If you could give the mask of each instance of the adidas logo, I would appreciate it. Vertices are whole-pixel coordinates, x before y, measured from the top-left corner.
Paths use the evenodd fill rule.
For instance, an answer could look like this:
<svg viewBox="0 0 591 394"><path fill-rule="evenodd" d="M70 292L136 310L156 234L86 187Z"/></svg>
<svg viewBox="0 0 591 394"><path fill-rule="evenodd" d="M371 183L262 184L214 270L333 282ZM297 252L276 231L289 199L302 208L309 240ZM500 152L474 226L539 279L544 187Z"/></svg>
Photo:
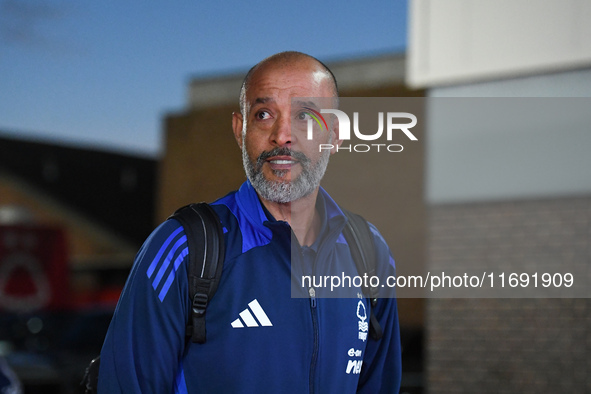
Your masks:
<svg viewBox="0 0 591 394"><path fill-rule="evenodd" d="M248 304L249 308L246 309L239 313L240 318L234 320L231 324L233 328L255 327L259 327L259 325L264 327L268 326L272 326L272 324L268 317L256 299L255 299Z"/></svg>

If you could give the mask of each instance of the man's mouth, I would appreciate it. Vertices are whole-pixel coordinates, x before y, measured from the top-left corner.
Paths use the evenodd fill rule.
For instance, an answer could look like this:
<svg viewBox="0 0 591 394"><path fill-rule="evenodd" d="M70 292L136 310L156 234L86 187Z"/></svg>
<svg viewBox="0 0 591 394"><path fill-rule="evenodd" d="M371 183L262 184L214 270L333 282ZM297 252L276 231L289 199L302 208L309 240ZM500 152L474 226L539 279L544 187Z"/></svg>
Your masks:
<svg viewBox="0 0 591 394"><path fill-rule="evenodd" d="M291 156L275 156L268 158L267 161L276 164L292 164L298 162Z"/></svg>
<svg viewBox="0 0 591 394"><path fill-rule="evenodd" d="M288 169L292 166L298 163L298 161L293 159L291 156L279 156L281 157L274 156L266 160L271 166L272 168L277 169Z"/></svg>
<svg viewBox="0 0 591 394"><path fill-rule="evenodd" d="M310 161L307 156L302 153L285 148L276 148L271 151L265 151L257 158L257 168L258 170L262 169L263 164L266 163L270 166L272 170L281 171L291 170L293 166L298 165L306 166Z"/></svg>

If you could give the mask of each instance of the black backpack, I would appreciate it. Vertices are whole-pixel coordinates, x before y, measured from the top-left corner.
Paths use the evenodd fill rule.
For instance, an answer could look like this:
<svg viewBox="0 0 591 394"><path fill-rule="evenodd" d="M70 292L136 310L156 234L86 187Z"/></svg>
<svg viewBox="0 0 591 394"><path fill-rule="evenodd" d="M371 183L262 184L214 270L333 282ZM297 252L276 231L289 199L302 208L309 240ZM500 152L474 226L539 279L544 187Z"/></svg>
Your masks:
<svg viewBox="0 0 591 394"><path fill-rule="evenodd" d="M205 315L207 306L217 289L221 276L225 255L225 249L223 231L219 217L209 204L201 202L188 205L178 209L167 219L175 219L181 223L187 236L189 255L188 279L189 283L189 294L192 304L191 315L186 327L186 334L193 343L204 343L206 339ZM360 277L366 274L370 277L376 274L376 259L374 242L368 223L363 217L343 209L348 220L343 233L350 247ZM378 288L370 287L363 289L364 295L369 298L372 307L370 317L369 334L375 340L381 339L383 332L373 311L377 303ZM100 355L88 365L81 386L86 394L97 393L98 375L100 364Z"/></svg>

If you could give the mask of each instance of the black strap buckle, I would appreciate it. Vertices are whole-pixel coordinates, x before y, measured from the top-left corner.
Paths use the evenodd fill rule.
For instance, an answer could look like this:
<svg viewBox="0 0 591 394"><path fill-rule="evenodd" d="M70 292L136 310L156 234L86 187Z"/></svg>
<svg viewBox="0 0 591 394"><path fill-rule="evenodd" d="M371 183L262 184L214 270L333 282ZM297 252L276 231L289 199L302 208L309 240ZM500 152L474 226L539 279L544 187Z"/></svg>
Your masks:
<svg viewBox="0 0 591 394"><path fill-rule="evenodd" d="M192 309L193 313L199 315L197 316L201 316L204 315L208 302L208 295L204 293L196 293L194 296L192 305Z"/></svg>

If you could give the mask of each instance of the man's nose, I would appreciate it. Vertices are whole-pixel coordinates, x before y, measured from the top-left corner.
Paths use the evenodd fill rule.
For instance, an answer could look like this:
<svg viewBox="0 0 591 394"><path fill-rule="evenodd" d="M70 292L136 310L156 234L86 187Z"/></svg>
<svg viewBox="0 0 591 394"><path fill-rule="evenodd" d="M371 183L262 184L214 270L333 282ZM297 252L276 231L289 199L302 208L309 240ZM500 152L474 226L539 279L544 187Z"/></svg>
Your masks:
<svg viewBox="0 0 591 394"><path fill-rule="evenodd" d="M280 116L275 123L273 129L271 136L271 142L275 145L281 147L291 147L292 142L291 123L291 119L287 116Z"/></svg>

